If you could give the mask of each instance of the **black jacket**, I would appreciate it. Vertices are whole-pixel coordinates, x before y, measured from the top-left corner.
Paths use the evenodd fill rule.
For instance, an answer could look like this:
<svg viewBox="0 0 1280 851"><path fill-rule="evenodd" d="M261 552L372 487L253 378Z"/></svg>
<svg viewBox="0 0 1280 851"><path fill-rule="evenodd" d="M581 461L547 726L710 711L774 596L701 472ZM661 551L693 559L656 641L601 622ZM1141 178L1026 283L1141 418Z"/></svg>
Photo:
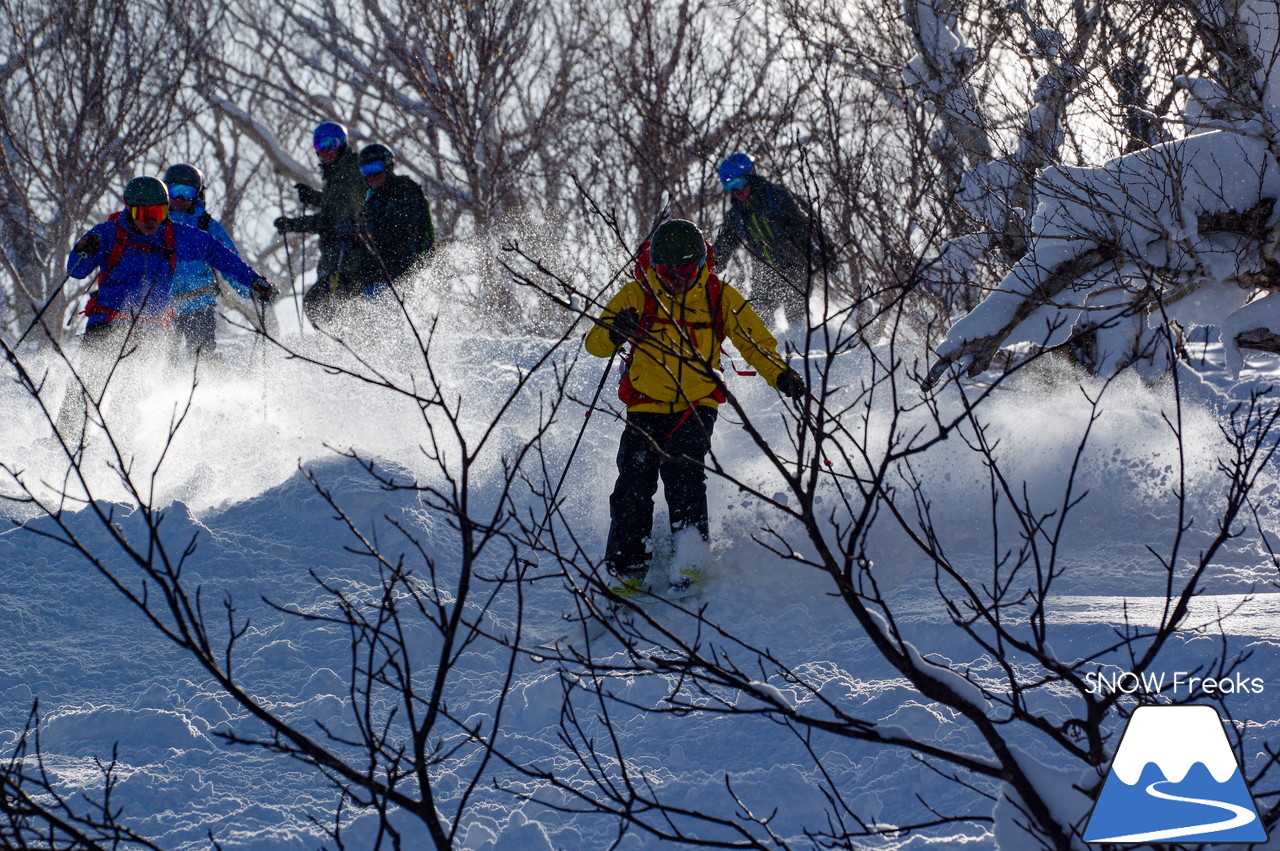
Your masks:
<svg viewBox="0 0 1280 851"><path fill-rule="evenodd" d="M392 173L382 188L370 190L365 201L365 224L371 245L377 254L369 271L374 278L396 280L406 274L420 258L431 253L436 242L429 204L419 185L409 177Z"/></svg>
<svg viewBox="0 0 1280 851"><path fill-rule="evenodd" d="M752 257L789 277L803 276L810 266L819 269L830 256L825 238L787 190L778 184L771 183L755 175L748 175L746 179L753 190L744 202L730 196L730 206L725 215L723 225L713 247L717 267L725 264L740 245L744 245Z"/></svg>
<svg viewBox="0 0 1280 851"><path fill-rule="evenodd" d="M320 237L320 255L317 268L318 280L325 281L332 273L340 271L345 276L357 281L368 271L369 259L362 247L353 237L363 214L364 196L367 188L359 168L358 155L348 147L334 163L320 165L324 188L312 201L319 209L317 213L293 219L291 230L308 233L317 233Z"/></svg>

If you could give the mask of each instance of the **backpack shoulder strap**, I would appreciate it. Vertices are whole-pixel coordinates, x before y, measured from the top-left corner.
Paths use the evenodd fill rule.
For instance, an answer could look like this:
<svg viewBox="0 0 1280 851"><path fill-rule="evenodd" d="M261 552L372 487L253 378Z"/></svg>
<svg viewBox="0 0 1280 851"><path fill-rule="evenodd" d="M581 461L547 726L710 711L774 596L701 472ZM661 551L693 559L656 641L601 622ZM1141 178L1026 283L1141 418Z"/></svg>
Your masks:
<svg viewBox="0 0 1280 851"><path fill-rule="evenodd" d="M650 242L646 241L640 247L634 272L634 278L641 287L645 298L640 318L640 325L646 333L651 329L657 316L658 306L658 300L653 290L647 274L652 264L650 254Z"/></svg>
<svg viewBox="0 0 1280 851"><path fill-rule="evenodd" d="M724 342L726 334L726 324L723 312L723 302L722 297L723 285L714 271L711 271L706 284L712 328L717 347Z"/></svg>
<svg viewBox="0 0 1280 851"><path fill-rule="evenodd" d="M97 281L100 287L120 261L126 247L133 247L148 251L161 251L167 259L171 275L176 271L175 229L172 220L167 217L162 228L162 248L132 241L121 220L121 212L115 212L110 215L108 220L116 225L115 237L112 247L98 275Z"/></svg>
<svg viewBox="0 0 1280 851"><path fill-rule="evenodd" d="M171 218L166 218L163 228L163 234L164 252L168 261L171 275L176 272L175 226Z"/></svg>
<svg viewBox="0 0 1280 851"><path fill-rule="evenodd" d="M100 269L97 282L100 287L119 262L128 241L128 234L121 221L121 211L113 212L107 220L115 225L114 241L105 261Z"/></svg>

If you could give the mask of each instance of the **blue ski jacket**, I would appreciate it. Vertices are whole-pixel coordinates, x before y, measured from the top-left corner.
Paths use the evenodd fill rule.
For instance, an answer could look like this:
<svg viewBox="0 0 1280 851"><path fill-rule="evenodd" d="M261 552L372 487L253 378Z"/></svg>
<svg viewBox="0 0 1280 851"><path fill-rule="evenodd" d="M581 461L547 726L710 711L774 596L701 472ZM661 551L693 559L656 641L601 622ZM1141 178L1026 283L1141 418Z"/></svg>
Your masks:
<svg viewBox="0 0 1280 851"><path fill-rule="evenodd" d="M89 325L120 321L131 321L168 330L175 314L171 290L176 273L183 264L202 264L219 272L229 281L248 292L251 282L259 275L233 252L208 233L167 219L158 233L149 237L141 235L126 225L127 213L122 211L83 235L96 234L99 242L98 251L86 258L72 251L65 266L70 276L81 279L98 270L98 283L85 309Z"/></svg>
<svg viewBox="0 0 1280 851"><path fill-rule="evenodd" d="M186 261L178 258L171 288L171 294L177 314L182 315L215 306L217 300L218 286L214 271L205 261ZM183 212L170 209L169 216L175 223L189 226L208 233L229 250L238 255L238 250L230 236L220 223L208 214L203 200L196 200L191 209ZM251 293L247 286L230 279L237 292L244 298L251 298Z"/></svg>

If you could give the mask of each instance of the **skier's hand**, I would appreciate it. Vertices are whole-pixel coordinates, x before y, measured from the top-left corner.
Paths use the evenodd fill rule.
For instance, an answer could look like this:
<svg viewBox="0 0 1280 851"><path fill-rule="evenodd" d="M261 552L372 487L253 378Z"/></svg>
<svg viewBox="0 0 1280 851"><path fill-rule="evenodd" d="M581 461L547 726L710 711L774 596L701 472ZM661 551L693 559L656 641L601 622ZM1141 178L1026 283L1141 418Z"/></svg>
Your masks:
<svg viewBox="0 0 1280 851"><path fill-rule="evenodd" d="M610 324L609 337L615 346L620 346L627 342L637 341L645 335L641 324L638 310L634 306L629 306L615 314Z"/></svg>
<svg viewBox="0 0 1280 851"><path fill-rule="evenodd" d="M295 223L293 219L285 216L279 216L274 220L273 224L276 230L281 234L285 234L291 232L294 228Z"/></svg>
<svg viewBox="0 0 1280 851"><path fill-rule="evenodd" d="M365 299L370 301L375 300L380 297L383 293L389 290L388 283L379 281L369 284L365 289L363 294Z"/></svg>
<svg viewBox="0 0 1280 851"><path fill-rule="evenodd" d="M272 303L278 295L278 291L264 278L258 275L250 284L250 288L253 298L264 305L268 305Z"/></svg>
<svg viewBox="0 0 1280 851"><path fill-rule="evenodd" d="M799 398L807 391L802 377L793 369L789 368L778 376L775 383L776 389L785 396L794 399Z"/></svg>
<svg viewBox="0 0 1280 851"><path fill-rule="evenodd" d="M300 203L304 206L319 206L322 198L322 193L305 183L296 183L295 185Z"/></svg>
<svg viewBox="0 0 1280 851"><path fill-rule="evenodd" d="M89 233L76 244L74 248L74 252L85 257L90 257L94 255L99 251L100 245L100 240L98 234L94 233Z"/></svg>

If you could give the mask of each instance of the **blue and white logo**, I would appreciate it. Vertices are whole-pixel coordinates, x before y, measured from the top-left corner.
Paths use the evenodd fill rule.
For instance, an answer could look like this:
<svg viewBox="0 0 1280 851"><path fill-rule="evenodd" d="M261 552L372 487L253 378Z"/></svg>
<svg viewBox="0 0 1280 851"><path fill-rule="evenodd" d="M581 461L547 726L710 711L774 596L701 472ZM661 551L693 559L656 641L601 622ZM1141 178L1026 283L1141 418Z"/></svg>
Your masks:
<svg viewBox="0 0 1280 851"><path fill-rule="evenodd" d="M1135 710L1123 735L1101 793L1090 816L1083 840L1088 843L1142 843L1178 841L1209 843L1260 843L1268 839L1216 709L1207 705L1143 706Z"/></svg>

